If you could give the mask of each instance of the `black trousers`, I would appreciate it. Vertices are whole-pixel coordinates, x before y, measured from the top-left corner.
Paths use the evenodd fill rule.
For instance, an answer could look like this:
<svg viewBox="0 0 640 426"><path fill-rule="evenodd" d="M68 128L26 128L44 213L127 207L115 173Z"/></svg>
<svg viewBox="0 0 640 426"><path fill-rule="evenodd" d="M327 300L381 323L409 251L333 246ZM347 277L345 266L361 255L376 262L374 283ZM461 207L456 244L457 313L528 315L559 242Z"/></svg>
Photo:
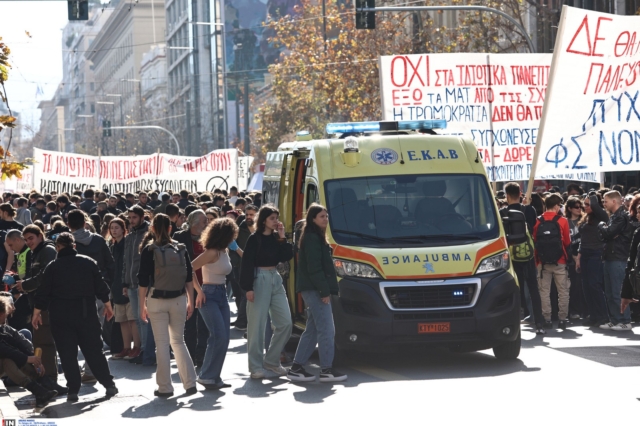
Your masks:
<svg viewBox="0 0 640 426"><path fill-rule="evenodd" d="M540 325L544 324L544 319L542 314L541 299L538 286L537 275L537 271L534 258L527 262L513 262L513 266L517 276L520 287L523 306L527 306L524 302L524 286L527 286L531 298L532 308L535 311L532 313L536 324Z"/></svg>
<svg viewBox="0 0 640 426"><path fill-rule="evenodd" d="M588 313L582 282L582 278L581 273L578 273L575 268L576 267L575 263L568 265L569 277L571 283L570 292L569 314L577 314L584 318L585 318Z"/></svg>
<svg viewBox="0 0 640 426"><path fill-rule="evenodd" d="M50 312L51 330L60 359L70 394L77 394L81 386L81 375L77 359L79 346L82 351L84 357L96 379L105 387L115 386L103 349L102 331L97 314L97 309L93 300L64 300L51 303Z"/></svg>
<svg viewBox="0 0 640 426"><path fill-rule="evenodd" d="M204 321L201 316L198 309L195 309L194 314L187 320L185 324L184 339L189 353L195 366L201 366L203 361L207 346L207 342L209 337L209 332ZM193 299L195 304L197 293L194 291Z"/></svg>

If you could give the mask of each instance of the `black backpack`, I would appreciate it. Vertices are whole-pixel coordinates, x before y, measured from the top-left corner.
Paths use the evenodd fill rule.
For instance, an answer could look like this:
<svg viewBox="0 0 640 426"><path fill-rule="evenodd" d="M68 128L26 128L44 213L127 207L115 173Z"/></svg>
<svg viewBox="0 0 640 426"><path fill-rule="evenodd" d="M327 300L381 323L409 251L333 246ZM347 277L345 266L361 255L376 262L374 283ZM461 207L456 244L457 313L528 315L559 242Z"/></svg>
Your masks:
<svg viewBox="0 0 640 426"><path fill-rule="evenodd" d="M558 264L558 262L564 255L564 250L562 240L561 228L558 222L562 216L558 214L554 217L552 221L547 221L542 215L537 218L539 222L536 233L536 248L538 253L538 257L542 264Z"/></svg>

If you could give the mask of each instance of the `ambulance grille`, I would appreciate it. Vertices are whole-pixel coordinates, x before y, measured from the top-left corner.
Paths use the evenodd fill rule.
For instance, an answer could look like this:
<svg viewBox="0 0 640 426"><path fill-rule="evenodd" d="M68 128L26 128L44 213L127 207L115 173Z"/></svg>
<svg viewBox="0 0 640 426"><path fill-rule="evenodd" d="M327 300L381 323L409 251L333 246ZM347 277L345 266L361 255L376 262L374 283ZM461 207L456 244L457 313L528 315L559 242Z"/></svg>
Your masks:
<svg viewBox="0 0 640 426"><path fill-rule="evenodd" d="M405 287L397 286L390 286L384 288L389 303L393 309L428 309L466 307L472 304L477 288L477 284L461 284L453 286L449 285L409 286Z"/></svg>

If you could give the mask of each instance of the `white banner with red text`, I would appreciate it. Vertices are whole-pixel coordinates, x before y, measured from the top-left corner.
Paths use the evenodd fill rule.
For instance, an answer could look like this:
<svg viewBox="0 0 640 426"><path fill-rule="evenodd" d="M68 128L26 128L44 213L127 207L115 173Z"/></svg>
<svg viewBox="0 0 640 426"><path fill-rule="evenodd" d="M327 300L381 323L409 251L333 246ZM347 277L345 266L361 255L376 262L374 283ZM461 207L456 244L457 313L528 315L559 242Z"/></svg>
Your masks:
<svg viewBox="0 0 640 426"><path fill-rule="evenodd" d="M200 157L179 156L161 153L137 156L106 156L100 157L63 152L47 151L34 148L34 157L36 161L33 167L33 184L35 189L41 193L55 191L59 193L94 188L98 188L110 194L117 192L160 191L178 191L185 189L191 192L212 191L216 188L227 190L234 185L242 189L248 184L248 170L251 158L238 156L237 150L233 149L216 150Z"/></svg>
<svg viewBox="0 0 640 426"><path fill-rule="evenodd" d="M495 54L473 53L446 53L385 56L380 57L381 92L383 119L392 121L411 120L447 120L447 129L436 131L440 134L462 135L473 139L479 150L490 181L521 181L529 178L551 63L552 54ZM583 170L578 173L561 174L555 173L550 176L538 176L542 179L561 179L599 182L599 175Z"/></svg>

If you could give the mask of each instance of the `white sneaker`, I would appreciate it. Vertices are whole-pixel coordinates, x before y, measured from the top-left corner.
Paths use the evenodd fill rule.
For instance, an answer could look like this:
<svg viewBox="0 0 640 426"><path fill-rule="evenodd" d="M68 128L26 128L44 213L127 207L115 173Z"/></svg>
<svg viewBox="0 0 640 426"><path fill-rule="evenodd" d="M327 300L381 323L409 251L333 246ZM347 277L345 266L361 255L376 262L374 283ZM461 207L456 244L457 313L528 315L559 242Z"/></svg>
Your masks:
<svg viewBox="0 0 640 426"><path fill-rule="evenodd" d="M614 323L610 322L609 323L600 325L599 327L600 329L609 330L614 329L612 328L616 325Z"/></svg>
<svg viewBox="0 0 640 426"><path fill-rule="evenodd" d="M264 370L258 370L254 372L251 372L250 377L252 379L264 379L266 374Z"/></svg>
<svg viewBox="0 0 640 426"><path fill-rule="evenodd" d="M632 331L632 328L631 324L627 324L621 323L611 327L611 330L620 331Z"/></svg>
<svg viewBox="0 0 640 426"><path fill-rule="evenodd" d="M289 371L287 368L280 366L282 365L277 366L273 366L264 364L264 368L275 373L279 376L287 375Z"/></svg>

